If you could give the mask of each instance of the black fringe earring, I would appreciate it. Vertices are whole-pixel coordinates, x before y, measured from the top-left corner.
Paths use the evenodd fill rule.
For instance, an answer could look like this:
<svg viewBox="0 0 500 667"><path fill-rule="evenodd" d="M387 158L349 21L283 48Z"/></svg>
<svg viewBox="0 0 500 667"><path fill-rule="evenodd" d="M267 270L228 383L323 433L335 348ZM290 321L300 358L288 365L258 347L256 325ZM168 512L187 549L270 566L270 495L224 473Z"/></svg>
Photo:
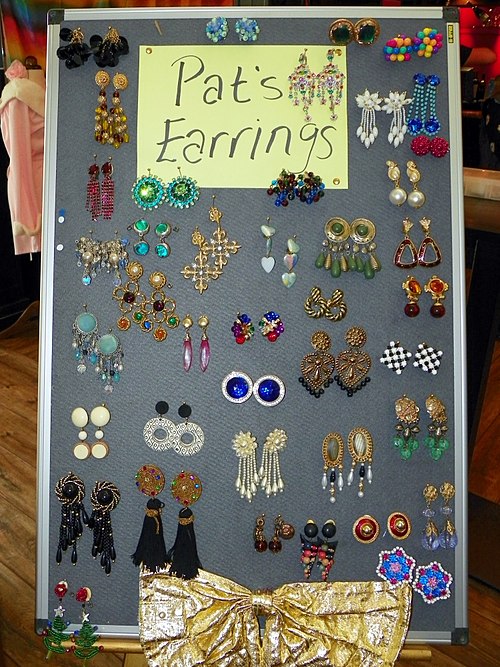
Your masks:
<svg viewBox="0 0 500 667"><path fill-rule="evenodd" d="M163 472L155 465L143 465L136 474L136 485L139 491L151 497L147 502L141 534L135 551L131 558L135 566L142 566L153 573L167 566L168 561L164 538L161 514L165 504L156 496L164 490L165 478Z"/></svg>
<svg viewBox="0 0 500 667"><path fill-rule="evenodd" d="M202 484L198 476L191 472L183 471L171 482L171 492L175 500L184 506L179 513L179 519L177 533L174 545L167 554L167 559L171 563L170 574L184 579L192 579L197 576L199 569L203 567L198 556L196 540L194 529L194 515L188 506L194 504L202 495Z"/></svg>
<svg viewBox="0 0 500 667"><path fill-rule="evenodd" d="M100 554L100 564L108 576L111 572L111 566L116 558L111 521L110 512L116 508L120 500L120 493L118 489L112 482L103 481L96 483L92 491L91 500L93 511L91 516L88 521L88 526L93 532L92 556L95 558Z"/></svg>
<svg viewBox="0 0 500 667"><path fill-rule="evenodd" d="M74 566L77 562L77 542L83 532L83 524L87 524L89 520L83 504L83 500L85 496L85 487L83 481L70 471L67 475L58 480L55 489L56 496L61 503L61 520L59 534L59 540L56 555L56 561L59 565L62 560L62 553L66 551L69 546L72 546L71 561Z"/></svg>

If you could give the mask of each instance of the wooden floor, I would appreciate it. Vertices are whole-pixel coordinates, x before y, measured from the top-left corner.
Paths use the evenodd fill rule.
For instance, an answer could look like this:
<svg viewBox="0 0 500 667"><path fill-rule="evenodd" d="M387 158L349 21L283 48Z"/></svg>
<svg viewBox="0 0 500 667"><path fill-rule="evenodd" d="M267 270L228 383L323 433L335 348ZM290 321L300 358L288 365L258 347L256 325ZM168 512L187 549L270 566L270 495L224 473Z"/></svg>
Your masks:
<svg viewBox="0 0 500 667"><path fill-rule="evenodd" d="M45 651L41 639L34 634L35 530L37 383L37 320L33 318L16 327L16 335L9 338L0 337L0 613L0 667L28 667L45 664ZM437 667L500 667L500 594L471 579L469 588L470 630L471 639L468 646L432 646L432 664ZM490 445L500 443L500 344L497 343L470 480L471 491L500 503L500 486L490 473L500 465L499 448ZM116 667L123 664L124 656L102 653L92 660L95 667ZM53 656L50 661L54 665L78 664L75 658L67 656ZM422 662L403 661L406 667L418 667Z"/></svg>

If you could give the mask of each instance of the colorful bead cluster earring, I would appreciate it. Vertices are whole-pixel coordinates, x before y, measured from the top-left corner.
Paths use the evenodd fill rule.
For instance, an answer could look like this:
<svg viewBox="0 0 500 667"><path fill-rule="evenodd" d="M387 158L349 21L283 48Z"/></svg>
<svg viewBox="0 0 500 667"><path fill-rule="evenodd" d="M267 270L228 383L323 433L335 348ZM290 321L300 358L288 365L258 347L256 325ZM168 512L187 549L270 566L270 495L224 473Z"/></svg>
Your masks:
<svg viewBox="0 0 500 667"><path fill-rule="evenodd" d="M336 523L331 519L325 522L321 530L322 537L315 539L318 535L319 531L315 522L310 518L304 527L303 532L300 536L301 540L301 561L304 572L304 578L309 579L315 562L321 573L321 578L324 582L328 579L329 573L334 563L337 541L332 542L328 541L336 535Z"/></svg>
<svg viewBox="0 0 500 667"><path fill-rule="evenodd" d="M395 409L398 422L396 429L397 434L393 439L393 446L398 449L403 460L410 459L414 451L418 450L419 444L415 436L421 431L418 425L420 409L414 400L405 395L395 401Z"/></svg>
<svg viewBox="0 0 500 667"><path fill-rule="evenodd" d="M316 175L311 171L298 174L293 173L286 170L282 170L277 178L272 181L267 191L269 196L277 195L274 204L278 207L287 207L290 201L296 200L308 204L317 203L324 195L325 185L320 176Z"/></svg>

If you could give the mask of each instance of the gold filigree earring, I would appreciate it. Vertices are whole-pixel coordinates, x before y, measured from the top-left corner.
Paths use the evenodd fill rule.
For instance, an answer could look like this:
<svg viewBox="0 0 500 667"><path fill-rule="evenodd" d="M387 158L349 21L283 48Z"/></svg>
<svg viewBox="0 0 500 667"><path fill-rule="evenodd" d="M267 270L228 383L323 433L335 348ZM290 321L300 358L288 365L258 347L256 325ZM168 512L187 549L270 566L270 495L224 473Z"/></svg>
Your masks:
<svg viewBox="0 0 500 667"><path fill-rule="evenodd" d="M360 327L352 327L345 333L345 340L349 347L347 350L340 352L336 359L337 374L334 379L342 390L346 391L348 396L352 397L354 393L364 387L371 380L367 375L371 367L371 359L369 355L360 348L365 345L367 338L366 331Z"/></svg>

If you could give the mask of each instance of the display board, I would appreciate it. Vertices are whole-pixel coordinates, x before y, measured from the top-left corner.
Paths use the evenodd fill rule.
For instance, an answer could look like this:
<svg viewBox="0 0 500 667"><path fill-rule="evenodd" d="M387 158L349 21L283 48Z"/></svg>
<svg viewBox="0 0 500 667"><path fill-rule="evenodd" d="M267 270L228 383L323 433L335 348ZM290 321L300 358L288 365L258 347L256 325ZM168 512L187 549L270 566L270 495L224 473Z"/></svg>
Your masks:
<svg viewBox="0 0 500 667"><path fill-rule="evenodd" d="M193 509L198 550L203 567L252 589L272 588L304 579L300 535L310 518L320 527L334 519L338 544L329 581L375 581L380 552L402 547L421 567L437 560L453 578L450 598L429 605L415 592L409 641L467 642L466 588L465 387L463 224L457 12L453 10L353 8L247 9L246 16L258 22L257 40L240 41L235 27L242 9L66 10L49 13L49 38L39 413L37 629L44 629L55 601L52 590L58 580L92 588L92 619L102 636L137 637L138 571L131 561L142 527L147 498L136 489L136 471L150 463L165 473L163 527L167 549L175 542L179 506L170 494L170 481L183 470L196 473L204 490ZM92 532L86 526L77 546L78 563L71 565L71 546L56 563L62 509L54 487L71 471L85 483L87 512L95 482L113 482L121 497L111 516L116 556L108 575L92 555ZM241 431L255 436L259 468L267 436L278 428L286 432L286 445L279 454L283 490L268 496L260 487L250 503L235 489L239 462L232 442ZM402 105L411 121L428 112L439 117L440 132L430 127L428 140L438 136L450 144L433 143L433 153L414 154L410 132L398 146L388 141L392 110L374 111L378 135L367 149L357 131L367 100L394 106L394 94L417 103ZM108 391L89 361L83 374L73 346L75 320L86 310L97 318L101 337L111 329L123 348L122 366ZM57 56L60 29L82 28L87 44L93 34L105 35L110 25L128 40L129 50L114 68L97 66L93 58L71 70ZM168 420L183 423L177 409L187 403L204 435L204 444L192 457L148 447L142 432L163 400L169 404ZM456 493L450 504L458 541L456 548L425 550L421 544L426 525L424 487L453 483ZM127 75L128 86L116 78L129 136L118 148L94 140L103 129L95 77L100 70ZM196 180L200 197L189 208L162 205L143 211L132 197L135 182L149 174L170 183L182 177ZM141 264L144 275L127 275L124 263L118 272L101 270L89 280L74 244L84 236L101 242L128 239L128 261ZM77 406L89 413L104 402L112 418L103 429L108 456L78 460L73 453L79 430L70 418ZM155 271L165 274L176 311L165 320L166 340L132 321L141 312L124 293L130 291L154 308ZM301 383L316 331L327 332L337 367L319 398ZM392 61L384 56L384 45L400 34L415 36L427 26L442 34L442 47L431 56ZM418 250L425 238L425 219L431 219L430 235L442 256L440 263L401 268L393 263L407 217L414 223L409 235ZM325 186L315 202L287 199L278 206L272 188L281 171L315 173ZM420 407L419 446L408 459L394 443L398 422L394 406L406 395ZM261 379L273 375L285 398L270 407L252 397L243 403L225 399L230 373L246 374L263 393L276 390ZM92 216L86 192L90 166L95 162L102 194L108 159L113 158L114 210ZM342 491L335 479L336 503L331 503L330 470L323 490L323 441L329 433L339 433L345 443ZM436 395L446 407L449 449L430 455L426 398ZM276 515L295 527L295 537L283 541L279 554L254 549L255 519L265 513L265 539L271 540ZM289 75L300 89L299 58L305 51L311 73L324 73L304 111L305 87L294 104ZM364 480L356 464L354 484L347 484L352 458L347 447L358 431L358 454L372 438L371 473L365 456ZM398 341L412 356L400 374L380 361L390 341ZM354 524L368 514L381 526L377 539L364 543L356 539ZM260 333L259 322L270 311L278 314L285 328L273 343ZM206 23L219 14L226 18L230 32L219 44L207 40ZM238 313L250 316L256 333L243 344L237 344L232 327ZM329 31L337 19L346 19L355 39L344 47L330 42ZM411 522L412 531L405 541L393 538L398 528L386 528L392 514L403 513ZM402 284L412 275L420 284L419 314L409 307ZM142 240L131 226L142 218L149 224L149 253L137 255L133 246ZM209 365L202 372L197 354L204 337L198 320L208 317ZM189 372L184 371L184 317L190 314L193 361ZM435 348L433 374L413 365L424 343ZM388 160L400 165L400 185L410 197L398 207L392 203L401 193L388 176ZM172 226L165 258L155 252L157 224ZM349 386L349 374L342 364L355 363L360 390L344 392L333 376ZM362 44L361 20L368 16L379 34L374 44ZM445 300L440 299L431 316L433 276L448 284ZM439 532L447 520L442 494L432 505ZM79 604L68 599L66 616L78 626ZM330 254L331 271L315 267ZM312 318L322 304L331 317ZM310 581L321 580L320 568L313 567ZM106 103L112 108L113 83L109 84ZM333 120L328 106L337 93L336 103ZM87 445L96 442L89 422ZM350 255L360 245L358 266ZM402 264L413 252L405 246ZM314 338L320 350L326 338Z"/></svg>

